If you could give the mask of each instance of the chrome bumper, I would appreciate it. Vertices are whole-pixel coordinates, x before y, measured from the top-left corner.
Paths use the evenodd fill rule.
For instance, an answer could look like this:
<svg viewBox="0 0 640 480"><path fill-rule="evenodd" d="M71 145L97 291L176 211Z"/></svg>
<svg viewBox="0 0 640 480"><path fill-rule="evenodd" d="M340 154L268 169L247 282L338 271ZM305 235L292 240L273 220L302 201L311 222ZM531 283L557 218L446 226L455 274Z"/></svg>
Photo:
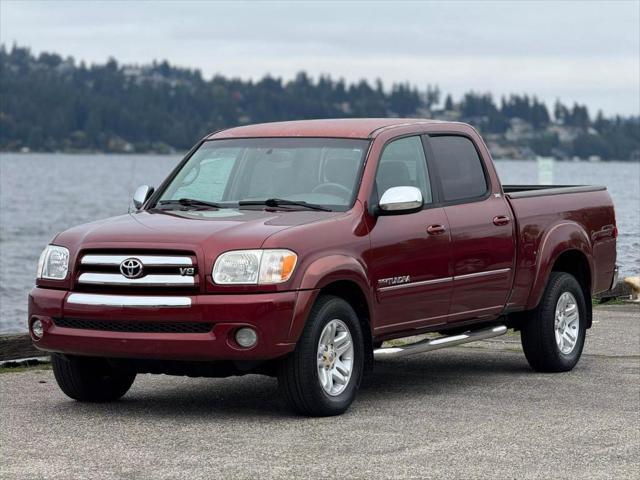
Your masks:
<svg viewBox="0 0 640 480"><path fill-rule="evenodd" d="M65 301L69 304L80 305L117 307L150 308L186 308L191 307L192 302L190 297L167 296L145 296L123 295L106 295L98 294L70 293Z"/></svg>

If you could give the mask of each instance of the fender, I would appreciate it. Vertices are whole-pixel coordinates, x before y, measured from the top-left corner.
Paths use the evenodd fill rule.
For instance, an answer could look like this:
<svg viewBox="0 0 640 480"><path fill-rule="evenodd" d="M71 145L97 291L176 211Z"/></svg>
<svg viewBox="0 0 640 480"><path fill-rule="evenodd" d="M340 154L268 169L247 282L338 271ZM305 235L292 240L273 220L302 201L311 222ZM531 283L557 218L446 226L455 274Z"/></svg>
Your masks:
<svg viewBox="0 0 640 480"><path fill-rule="evenodd" d="M345 255L331 255L316 259L305 270L300 286L288 338L288 342L297 342L301 334L311 309L322 288L336 281L350 281L358 285L366 299L369 310L373 315L372 301L373 293L366 272L362 264L352 257ZM370 318L370 327L373 323Z"/></svg>
<svg viewBox="0 0 640 480"><path fill-rule="evenodd" d="M540 301L555 262L562 253L571 250L578 250L584 254L589 264L589 268L591 272L591 281L592 285L589 286L590 291L593 291L594 271L594 265L592 251L592 245L586 232L578 223L565 221L557 224L551 227L541 241L539 246L536 273L527 303L527 309L532 309L536 308Z"/></svg>

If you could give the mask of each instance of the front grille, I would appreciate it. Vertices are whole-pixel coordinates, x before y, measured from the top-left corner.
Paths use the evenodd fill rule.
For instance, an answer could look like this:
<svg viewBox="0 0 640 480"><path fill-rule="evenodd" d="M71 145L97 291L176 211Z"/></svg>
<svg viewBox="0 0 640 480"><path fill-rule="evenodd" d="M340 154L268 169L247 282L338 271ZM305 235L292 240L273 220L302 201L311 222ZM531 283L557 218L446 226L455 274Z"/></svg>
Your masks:
<svg viewBox="0 0 640 480"><path fill-rule="evenodd" d="M89 319L67 318L54 318L54 324L59 327L92 330L116 332L143 333L207 333L212 330L213 324L209 323L189 322L161 322L149 321L150 322L128 321L95 320Z"/></svg>
<svg viewBox="0 0 640 480"><path fill-rule="evenodd" d="M178 253L115 251L91 251L84 252L80 259L76 280L78 287L101 291L125 288L196 288L198 284L197 268L194 255L183 252Z"/></svg>

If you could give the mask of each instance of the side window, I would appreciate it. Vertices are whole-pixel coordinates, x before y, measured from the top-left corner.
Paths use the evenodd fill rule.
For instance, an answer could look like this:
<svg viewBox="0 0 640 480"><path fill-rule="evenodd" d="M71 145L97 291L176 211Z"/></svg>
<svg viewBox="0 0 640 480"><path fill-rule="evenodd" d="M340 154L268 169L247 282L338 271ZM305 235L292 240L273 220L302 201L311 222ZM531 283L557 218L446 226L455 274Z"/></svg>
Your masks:
<svg viewBox="0 0 640 480"><path fill-rule="evenodd" d="M420 137L414 136L396 140L386 146L380 159L376 179L376 189L380 198L388 188L399 186L414 186L421 190L424 203L432 203L432 197L423 146Z"/></svg>
<svg viewBox="0 0 640 480"><path fill-rule="evenodd" d="M435 164L442 184L444 201L454 201L474 198L484 195L488 187L480 158L472 142L466 137L449 135L430 137L429 140L433 151Z"/></svg>

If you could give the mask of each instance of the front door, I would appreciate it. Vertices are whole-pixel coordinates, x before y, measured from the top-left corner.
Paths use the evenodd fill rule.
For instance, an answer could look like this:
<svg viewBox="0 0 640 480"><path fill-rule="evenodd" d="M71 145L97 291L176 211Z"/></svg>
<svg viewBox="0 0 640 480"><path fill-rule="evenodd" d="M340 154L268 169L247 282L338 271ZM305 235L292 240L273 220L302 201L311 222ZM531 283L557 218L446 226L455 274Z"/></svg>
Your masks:
<svg viewBox="0 0 640 480"><path fill-rule="evenodd" d="M421 190L425 206L420 212L377 217L370 234L371 246L369 265L377 290L378 309L375 333L379 335L395 331L408 330L429 325L444 324L448 313L452 281L450 270L450 239L448 222L443 208L434 206L433 190L420 136L412 136L395 140L386 146L380 158L376 178L376 190L379 197L389 188L399 186L414 186Z"/></svg>

